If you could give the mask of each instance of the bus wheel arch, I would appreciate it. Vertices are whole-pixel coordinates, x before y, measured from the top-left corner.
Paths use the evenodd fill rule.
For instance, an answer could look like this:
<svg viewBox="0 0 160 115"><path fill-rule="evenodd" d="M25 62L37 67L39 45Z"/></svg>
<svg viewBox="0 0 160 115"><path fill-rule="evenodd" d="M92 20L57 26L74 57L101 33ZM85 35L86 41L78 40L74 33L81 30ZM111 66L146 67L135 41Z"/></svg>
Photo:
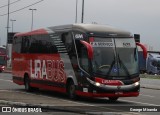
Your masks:
<svg viewBox="0 0 160 115"><path fill-rule="evenodd" d="M70 99L76 99L77 95L76 97L76 87L72 78L68 78L67 81L66 90L68 95Z"/></svg>
<svg viewBox="0 0 160 115"><path fill-rule="evenodd" d="M150 75L153 75L153 72L151 71L150 70L148 74Z"/></svg>

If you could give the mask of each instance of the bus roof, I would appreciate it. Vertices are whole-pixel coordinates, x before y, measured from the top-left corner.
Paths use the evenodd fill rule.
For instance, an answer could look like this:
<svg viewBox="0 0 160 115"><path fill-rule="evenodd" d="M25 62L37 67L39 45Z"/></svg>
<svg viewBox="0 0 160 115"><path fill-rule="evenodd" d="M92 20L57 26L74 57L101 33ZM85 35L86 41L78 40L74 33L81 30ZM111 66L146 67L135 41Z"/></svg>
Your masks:
<svg viewBox="0 0 160 115"><path fill-rule="evenodd" d="M71 24L69 25L64 25L58 26L54 26L42 29L35 30L30 32L22 33L18 33L14 35L17 36L21 36L32 35L47 34L49 31L50 30L54 32L58 31L69 30L77 30L88 34L93 36L95 35L100 36L98 35L103 36L101 35L108 37L131 37L131 33L130 32L115 28L111 26L106 25L92 24Z"/></svg>
<svg viewBox="0 0 160 115"><path fill-rule="evenodd" d="M23 36L34 35L47 34L47 31L44 29L37 29L39 30L35 30L30 32L18 33L13 36Z"/></svg>
<svg viewBox="0 0 160 115"><path fill-rule="evenodd" d="M49 28L54 31L58 31L66 29L71 30L69 29L77 30L93 35L95 34L98 35L112 36L116 36L123 37L121 36L126 37L131 37L131 33L127 31L125 31L121 29L115 28L111 26L107 25L91 24L73 24L69 25L64 25L60 26L50 27Z"/></svg>

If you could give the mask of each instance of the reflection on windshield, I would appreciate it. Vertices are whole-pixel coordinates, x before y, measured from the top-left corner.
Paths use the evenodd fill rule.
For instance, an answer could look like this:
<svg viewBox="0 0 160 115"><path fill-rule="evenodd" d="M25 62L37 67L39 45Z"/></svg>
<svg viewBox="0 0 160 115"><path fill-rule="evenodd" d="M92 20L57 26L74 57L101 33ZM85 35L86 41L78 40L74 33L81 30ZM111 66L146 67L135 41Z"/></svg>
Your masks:
<svg viewBox="0 0 160 115"><path fill-rule="evenodd" d="M97 73L101 74L106 75L110 68L112 64L112 62L114 62L115 57L113 48L94 48L94 52L93 65L93 70L96 74Z"/></svg>
<svg viewBox="0 0 160 115"><path fill-rule="evenodd" d="M116 48L114 44L113 46L115 47L93 47L94 51L94 57L92 62L93 68L94 73L99 74L106 76L125 76L123 77L128 76L135 74L137 74L139 72L138 69L138 65L137 52L135 46L133 47L121 47L119 43ZM94 39L101 42L105 42L105 39L109 39L107 38L96 38ZM135 43L132 41L131 41L131 42Z"/></svg>
<svg viewBox="0 0 160 115"><path fill-rule="evenodd" d="M117 48L117 52L120 60L122 62L119 64L122 64L124 69L120 68L119 71L122 76L125 76L127 72L130 76L131 75L137 73L138 73L138 64L137 55L133 52L135 52L136 48Z"/></svg>

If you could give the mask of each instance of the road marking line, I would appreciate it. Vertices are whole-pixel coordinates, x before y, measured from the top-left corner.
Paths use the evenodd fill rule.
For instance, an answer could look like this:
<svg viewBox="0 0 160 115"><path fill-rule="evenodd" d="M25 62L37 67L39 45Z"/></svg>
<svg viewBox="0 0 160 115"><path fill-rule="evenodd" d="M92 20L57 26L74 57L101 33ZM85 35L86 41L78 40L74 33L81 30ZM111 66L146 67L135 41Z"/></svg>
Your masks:
<svg viewBox="0 0 160 115"><path fill-rule="evenodd" d="M12 80L8 80L0 79L1 81L12 82L13 84L13 81Z"/></svg>
<svg viewBox="0 0 160 115"><path fill-rule="evenodd" d="M156 96L147 95L141 94L139 95L144 96L154 98Z"/></svg>
<svg viewBox="0 0 160 115"><path fill-rule="evenodd" d="M148 105L153 106L160 106L160 105L147 103L139 102L126 100L120 99L118 100L125 101L135 103Z"/></svg>

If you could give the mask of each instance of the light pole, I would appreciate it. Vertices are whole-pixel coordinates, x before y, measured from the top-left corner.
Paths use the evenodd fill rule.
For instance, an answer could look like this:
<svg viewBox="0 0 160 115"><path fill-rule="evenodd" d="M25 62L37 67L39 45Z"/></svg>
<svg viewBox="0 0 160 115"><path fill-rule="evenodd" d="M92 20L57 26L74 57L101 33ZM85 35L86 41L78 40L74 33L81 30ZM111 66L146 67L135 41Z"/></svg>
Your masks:
<svg viewBox="0 0 160 115"><path fill-rule="evenodd" d="M13 27L15 21L17 21L12 19L10 20L12 23L12 34L13 32Z"/></svg>
<svg viewBox="0 0 160 115"><path fill-rule="evenodd" d="M31 32L33 29L33 11L36 11L38 9L28 9L32 11L32 17L31 28Z"/></svg>
<svg viewBox="0 0 160 115"><path fill-rule="evenodd" d="M8 0L8 7L7 20L7 33L6 46L6 54L9 55L8 47L9 35L8 36L9 30L9 18L10 6L10 0ZM8 64L5 65L8 67ZM7 60L7 62L8 62L8 61Z"/></svg>
<svg viewBox="0 0 160 115"><path fill-rule="evenodd" d="M77 23L77 17L78 5L78 0L76 0L76 12L75 23Z"/></svg>
<svg viewBox="0 0 160 115"><path fill-rule="evenodd" d="M82 0L82 16L81 23L83 23L84 19L84 0Z"/></svg>
<svg viewBox="0 0 160 115"><path fill-rule="evenodd" d="M8 41L9 37L8 39L9 35L8 37L9 29L9 18L10 6L10 0L8 0L8 8L7 21L7 35L6 46L7 48Z"/></svg>

